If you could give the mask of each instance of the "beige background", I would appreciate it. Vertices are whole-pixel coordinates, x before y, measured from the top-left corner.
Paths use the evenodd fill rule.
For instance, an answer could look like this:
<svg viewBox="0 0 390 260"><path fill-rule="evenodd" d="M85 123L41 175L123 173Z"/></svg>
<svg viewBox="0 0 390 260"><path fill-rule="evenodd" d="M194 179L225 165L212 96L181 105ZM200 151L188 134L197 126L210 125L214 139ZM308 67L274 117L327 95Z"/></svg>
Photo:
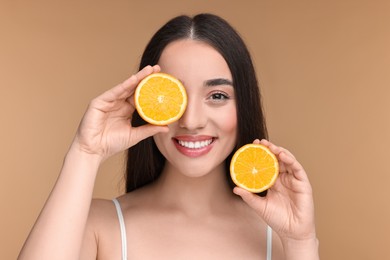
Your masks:
<svg viewBox="0 0 390 260"><path fill-rule="evenodd" d="M322 259L390 259L389 247L390 221L389 189L390 179L389 163L390 129L390 1L350 0L315 1L311 0L283 1L262 0L258 1L176 1L117 1L22 1L0 0L0 116L1 120L0 189L1 210L0 219L0 259L15 259L19 250L53 185L74 132L89 100L98 94L135 72L141 52L154 31L168 19L179 14L193 14L199 12L213 12L229 20L240 32L251 50L262 87L271 140L292 150L305 167L311 179L315 194L318 233ZM122 193L121 180L124 159L119 155L104 164L96 184L95 197L110 198Z"/></svg>

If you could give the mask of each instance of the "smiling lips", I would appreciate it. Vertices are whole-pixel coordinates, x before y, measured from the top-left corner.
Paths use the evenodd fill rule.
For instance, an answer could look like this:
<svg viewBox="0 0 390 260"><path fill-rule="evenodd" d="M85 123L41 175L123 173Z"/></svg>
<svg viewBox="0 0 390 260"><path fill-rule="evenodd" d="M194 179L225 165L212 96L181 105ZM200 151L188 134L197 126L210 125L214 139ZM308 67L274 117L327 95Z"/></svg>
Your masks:
<svg viewBox="0 0 390 260"><path fill-rule="evenodd" d="M178 140L178 142L181 146L192 149L197 149L205 147L211 144L212 143L212 139L204 141L189 142L187 141Z"/></svg>
<svg viewBox="0 0 390 260"><path fill-rule="evenodd" d="M215 138L208 136L181 136L173 138L174 143L177 149L183 154L189 157L198 157L203 155L209 152L212 148Z"/></svg>

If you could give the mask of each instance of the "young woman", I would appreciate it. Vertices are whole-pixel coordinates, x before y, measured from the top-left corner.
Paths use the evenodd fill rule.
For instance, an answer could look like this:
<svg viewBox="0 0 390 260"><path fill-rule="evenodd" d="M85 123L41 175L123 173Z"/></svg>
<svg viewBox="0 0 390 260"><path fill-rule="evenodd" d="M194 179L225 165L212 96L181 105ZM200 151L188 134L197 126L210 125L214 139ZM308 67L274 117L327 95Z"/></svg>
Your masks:
<svg viewBox="0 0 390 260"><path fill-rule="evenodd" d="M176 17L163 26L153 37L147 46L142 57L139 72L115 87L92 100L81 122L73 142L66 156L59 178L21 252L18 259L227 259L272 259L319 259L314 219L314 210L311 185L303 168L290 152L267 141L265 122L261 107L259 89L250 56L241 38L227 22L215 15L201 14L192 18L185 16ZM188 93L188 107L180 120L167 126L152 126L142 121L134 109L133 93L139 81L148 75L160 71L171 74L182 81ZM250 142L262 143L267 146L277 155L280 165L280 175L275 185L261 196L256 195L234 186L229 178L228 167L232 153L239 147ZM106 158L128 149L126 180L127 193L114 200L92 200L92 191L99 166Z"/></svg>

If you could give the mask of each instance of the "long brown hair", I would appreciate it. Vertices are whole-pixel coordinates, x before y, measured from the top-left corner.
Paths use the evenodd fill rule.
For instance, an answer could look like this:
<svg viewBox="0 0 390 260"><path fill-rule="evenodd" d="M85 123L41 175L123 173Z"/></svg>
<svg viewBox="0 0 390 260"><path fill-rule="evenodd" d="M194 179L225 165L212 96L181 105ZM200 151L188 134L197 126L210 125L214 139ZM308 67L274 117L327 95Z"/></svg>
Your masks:
<svg viewBox="0 0 390 260"><path fill-rule="evenodd" d="M185 16L178 16L169 21L156 32L147 45L142 56L140 64L140 69L148 65L153 65L157 64L164 49L171 42L182 39L191 39L204 42L215 48L224 58L227 63L232 75L235 92L237 111L237 143L235 149L226 159L226 169L229 169L230 160L232 155L238 147L251 142L255 139L267 138L267 132L264 115L262 109L260 92L253 64L248 49L239 34L223 19L217 16L210 14L200 14L193 17ZM152 137L149 137L128 150L126 173L126 191L129 192L152 182L159 177L164 166L165 159L156 146ZM132 121L133 126L139 126L147 123L135 111ZM226 171L228 181L231 187L235 187L228 174Z"/></svg>

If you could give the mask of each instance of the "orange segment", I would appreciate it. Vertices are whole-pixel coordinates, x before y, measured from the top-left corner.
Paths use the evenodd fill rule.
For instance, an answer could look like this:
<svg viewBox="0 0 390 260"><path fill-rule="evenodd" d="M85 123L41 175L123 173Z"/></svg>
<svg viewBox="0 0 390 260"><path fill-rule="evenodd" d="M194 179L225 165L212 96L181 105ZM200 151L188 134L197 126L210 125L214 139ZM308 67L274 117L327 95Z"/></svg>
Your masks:
<svg viewBox="0 0 390 260"><path fill-rule="evenodd" d="M247 144L236 151L231 160L230 169L231 178L236 185L254 193L258 193L268 189L275 183L279 173L279 165L276 157L266 146L259 144Z"/></svg>
<svg viewBox="0 0 390 260"><path fill-rule="evenodd" d="M178 120L183 114L187 105L187 97L185 89L181 82L172 76L164 73L155 73L146 77L139 83L135 92L135 102L136 108L140 116L146 121L152 124L159 125L166 125Z"/></svg>

